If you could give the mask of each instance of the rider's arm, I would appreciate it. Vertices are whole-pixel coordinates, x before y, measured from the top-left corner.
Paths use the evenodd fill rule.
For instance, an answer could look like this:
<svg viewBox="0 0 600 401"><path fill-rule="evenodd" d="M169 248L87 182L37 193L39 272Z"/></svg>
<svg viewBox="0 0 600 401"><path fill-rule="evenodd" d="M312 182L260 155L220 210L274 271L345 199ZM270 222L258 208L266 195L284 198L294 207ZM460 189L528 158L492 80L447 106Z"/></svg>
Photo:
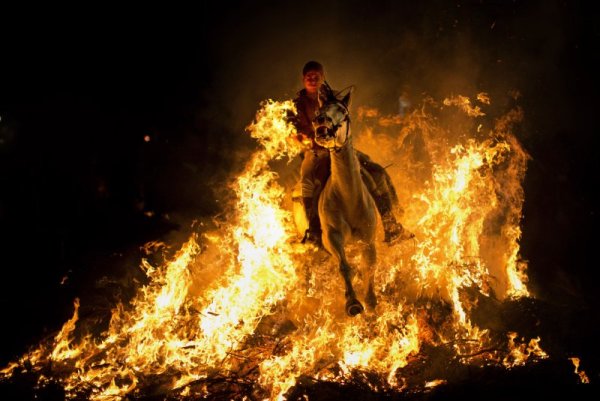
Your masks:
<svg viewBox="0 0 600 401"><path fill-rule="evenodd" d="M296 139L301 142L305 144L311 143L314 136L312 122L306 113L305 105L297 99L295 101L297 112L290 120L294 125L296 129L297 133Z"/></svg>

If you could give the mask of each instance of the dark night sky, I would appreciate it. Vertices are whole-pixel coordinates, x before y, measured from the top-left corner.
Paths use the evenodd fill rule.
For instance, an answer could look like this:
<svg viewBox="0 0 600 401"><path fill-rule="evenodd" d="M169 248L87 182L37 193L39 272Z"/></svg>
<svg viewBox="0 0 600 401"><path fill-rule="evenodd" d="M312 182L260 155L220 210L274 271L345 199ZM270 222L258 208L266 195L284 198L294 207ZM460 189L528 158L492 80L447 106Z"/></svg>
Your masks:
<svg viewBox="0 0 600 401"><path fill-rule="evenodd" d="M193 216L209 216L218 212L216 189L238 166L253 145L243 132L262 100L290 98L299 87L300 68L309 58L323 61L333 87L357 85L355 104L371 104L391 113L403 85L438 96L459 93L471 94L483 90L500 99L511 89L520 90L525 119L519 137L532 156L525 184L523 256L530 261L531 286L541 298L594 314L581 319L596 319L599 300L596 281L598 226L598 140L598 15L580 1L483 1L410 1L266 2L200 2L199 10L68 10L5 12L1 15L0 80L0 244L1 253L0 308L5 311L4 328L24 318L1 347L0 362L13 358L45 333L57 328L71 312L71 303L93 279L110 273L111 255L166 234ZM160 215L150 219L141 213L142 200L144 208ZM61 287L61 278L69 272L71 280Z"/></svg>

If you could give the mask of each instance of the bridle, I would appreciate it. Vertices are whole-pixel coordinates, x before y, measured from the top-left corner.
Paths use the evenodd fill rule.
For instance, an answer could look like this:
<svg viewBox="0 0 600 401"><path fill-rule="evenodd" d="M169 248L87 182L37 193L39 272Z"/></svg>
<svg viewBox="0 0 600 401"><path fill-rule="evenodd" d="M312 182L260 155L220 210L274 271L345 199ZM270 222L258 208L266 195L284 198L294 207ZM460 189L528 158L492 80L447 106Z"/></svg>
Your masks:
<svg viewBox="0 0 600 401"><path fill-rule="evenodd" d="M329 104L333 103L340 106L344 109L345 113L345 117L335 124L327 130L334 135L330 135L335 138L335 134L344 122L347 122L346 129L346 133L344 141L339 147L334 139L334 146L327 149L331 152L339 153L347 143L349 139L350 115L348 107L341 101L336 99L335 102L329 102ZM315 119L322 115L324 113L320 113Z"/></svg>

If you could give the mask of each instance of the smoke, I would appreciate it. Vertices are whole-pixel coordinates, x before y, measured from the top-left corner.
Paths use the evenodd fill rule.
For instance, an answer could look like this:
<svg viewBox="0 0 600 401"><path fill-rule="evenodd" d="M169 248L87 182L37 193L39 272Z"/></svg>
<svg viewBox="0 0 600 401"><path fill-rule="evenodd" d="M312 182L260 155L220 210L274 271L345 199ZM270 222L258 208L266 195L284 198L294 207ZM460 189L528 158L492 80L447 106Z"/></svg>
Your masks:
<svg viewBox="0 0 600 401"><path fill-rule="evenodd" d="M355 104L374 106L386 112L397 111L399 95L407 88L417 100L424 91L437 98L459 93L469 94L483 90L504 95L513 88L528 93L537 82L530 82L534 76L539 80L556 73L556 62L562 45L559 14L556 4L538 3L500 5L481 2L432 2L421 4L402 2L334 2L318 3L310 1L290 4L266 2L256 6L247 4L234 12L221 12L226 15L214 27L214 37L218 42L215 63L218 68L215 78L219 88L214 99L225 106L232 116L231 128L244 127L261 100L268 98L290 98L301 88L300 71L306 61L314 59L324 64L328 81L337 89L355 84Z"/></svg>

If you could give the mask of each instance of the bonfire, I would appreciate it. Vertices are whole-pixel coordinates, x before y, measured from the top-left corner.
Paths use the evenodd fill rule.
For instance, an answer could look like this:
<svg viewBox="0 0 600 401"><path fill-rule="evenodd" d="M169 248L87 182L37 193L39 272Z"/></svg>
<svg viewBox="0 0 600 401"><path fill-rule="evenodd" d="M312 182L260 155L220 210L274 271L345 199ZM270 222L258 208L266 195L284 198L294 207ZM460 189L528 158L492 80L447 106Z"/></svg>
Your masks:
<svg viewBox="0 0 600 401"><path fill-rule="evenodd" d="M389 246L379 240L375 282L379 305L351 319L344 312L343 285L330 255L300 243L292 214L290 186L273 167L275 160L289 161L289 169L302 149L292 139L294 129L285 118L294 108L292 101L265 101L247 130L258 144L242 172L230 182L235 198L224 217L196 226L185 244L148 243L140 266L147 278L132 298L115 305L107 322L95 315L79 319L79 301L75 299L73 316L54 334L1 371L3 380L34 376L36 385L59 387L67 399L113 400L155 397L162 399L318 399L334 386L356 389L357 394L412 394L432 391L456 380L468 369L482 368L509 369L547 359L543 337L519 332L499 317L504 311L532 300L527 284L527 263L519 256L523 199L522 184L529 158L512 131L524 115L518 106L497 115L489 115L490 99L484 92L471 97L457 96L438 101L427 98L407 116L389 116L367 106L356 109L355 146L386 166L398 191L403 224L415 233L415 239ZM588 380L576 357L571 360L581 381ZM350 248L349 257L359 266L360 253ZM357 275L357 287L366 286Z"/></svg>

